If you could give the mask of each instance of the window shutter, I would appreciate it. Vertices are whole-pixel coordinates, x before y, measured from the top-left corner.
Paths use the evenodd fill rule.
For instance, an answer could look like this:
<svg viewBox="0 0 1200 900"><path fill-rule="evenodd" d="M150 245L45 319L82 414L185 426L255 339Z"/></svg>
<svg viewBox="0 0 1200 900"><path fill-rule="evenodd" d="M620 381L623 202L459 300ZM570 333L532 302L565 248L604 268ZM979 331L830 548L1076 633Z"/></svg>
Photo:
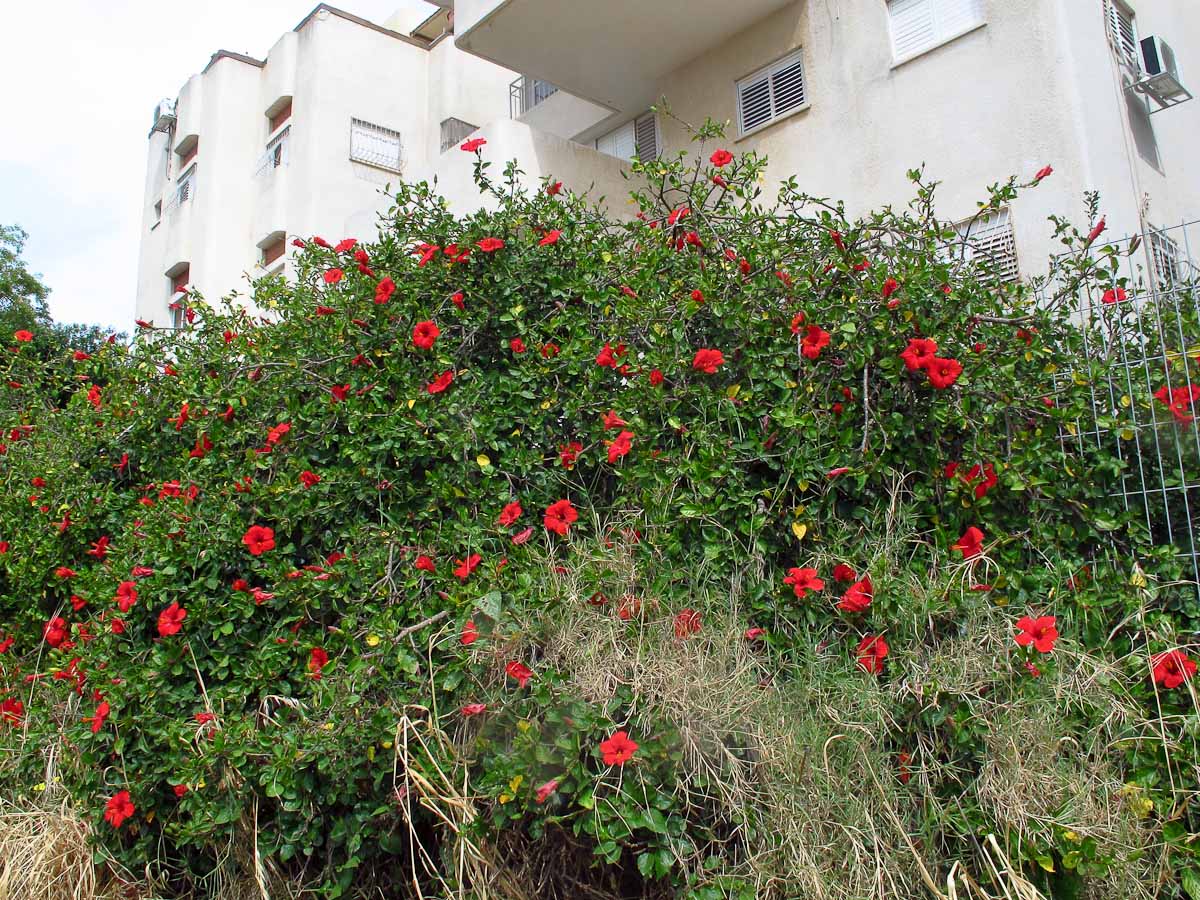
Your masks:
<svg viewBox="0 0 1200 900"><path fill-rule="evenodd" d="M284 106L270 118L269 128L270 133L274 133L280 126L290 119L292 111L292 101L288 100Z"/></svg>
<svg viewBox="0 0 1200 900"><path fill-rule="evenodd" d="M737 87L737 105L739 134L746 134L795 109L803 106L808 100L801 51L797 51L738 82Z"/></svg>
<svg viewBox="0 0 1200 900"><path fill-rule="evenodd" d="M656 115L650 113L637 118L634 125L636 152L637 157L644 161L656 159L659 153Z"/></svg>
<svg viewBox="0 0 1200 900"><path fill-rule="evenodd" d="M771 96L769 78L764 75L759 78L745 82L739 87L739 120L742 133L746 133L771 120Z"/></svg>
<svg viewBox="0 0 1200 900"><path fill-rule="evenodd" d="M968 220L955 226L960 240L965 239L966 243L962 259L967 260L978 260L990 266L994 279L1003 282L1013 282L1019 279L1019 270L1009 210L1005 208L985 215L974 221Z"/></svg>
<svg viewBox="0 0 1200 900"><path fill-rule="evenodd" d="M262 266L267 267L284 255L286 248L286 236L282 236L264 248L263 249L263 259Z"/></svg>
<svg viewBox="0 0 1200 900"><path fill-rule="evenodd" d="M889 0L888 5L894 60L898 62L919 54L951 39L985 22L984 0Z"/></svg>
<svg viewBox="0 0 1200 900"><path fill-rule="evenodd" d="M1122 60L1132 66L1140 68L1138 60L1138 45L1133 13L1122 3L1117 0L1105 0L1107 11L1110 37L1113 45Z"/></svg>
<svg viewBox="0 0 1200 900"><path fill-rule="evenodd" d="M596 146L599 151L627 160L631 159L637 152L637 141L634 121L630 121L611 132L598 138Z"/></svg>
<svg viewBox="0 0 1200 900"><path fill-rule="evenodd" d="M776 118L789 110L803 105L806 99L806 92L803 75L802 61L797 58L795 61L782 65L770 74L770 82L773 105L773 114Z"/></svg>
<svg viewBox="0 0 1200 900"><path fill-rule="evenodd" d="M352 119L350 159L397 171L401 169L401 145L399 132L356 119Z"/></svg>
<svg viewBox="0 0 1200 900"><path fill-rule="evenodd" d="M1172 287L1181 280L1181 266L1179 244L1163 231L1151 231L1149 244L1154 265L1154 270L1160 284Z"/></svg>

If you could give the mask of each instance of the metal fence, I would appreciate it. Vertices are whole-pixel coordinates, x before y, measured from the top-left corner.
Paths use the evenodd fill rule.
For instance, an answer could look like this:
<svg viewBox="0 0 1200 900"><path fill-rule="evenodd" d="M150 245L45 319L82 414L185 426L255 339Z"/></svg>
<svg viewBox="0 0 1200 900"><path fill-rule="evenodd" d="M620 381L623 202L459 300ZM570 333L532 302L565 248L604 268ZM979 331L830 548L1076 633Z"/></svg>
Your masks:
<svg viewBox="0 0 1200 900"><path fill-rule="evenodd" d="M557 92L559 88L548 82L522 75L510 84L510 117L515 119Z"/></svg>
<svg viewBox="0 0 1200 900"><path fill-rule="evenodd" d="M1091 413L1062 436L1065 450L1073 446L1082 453L1092 446L1115 454L1124 465L1111 486L1111 496L1120 497L1125 508L1141 518L1156 542L1176 549L1186 579L1193 582L1200 599L1200 420L1200 268L1200 220L1143 233L1117 243L1126 249L1137 239L1135 252L1122 255L1108 287L1096 290L1080 299L1088 361L1099 363L1100 378L1091 378Z"/></svg>

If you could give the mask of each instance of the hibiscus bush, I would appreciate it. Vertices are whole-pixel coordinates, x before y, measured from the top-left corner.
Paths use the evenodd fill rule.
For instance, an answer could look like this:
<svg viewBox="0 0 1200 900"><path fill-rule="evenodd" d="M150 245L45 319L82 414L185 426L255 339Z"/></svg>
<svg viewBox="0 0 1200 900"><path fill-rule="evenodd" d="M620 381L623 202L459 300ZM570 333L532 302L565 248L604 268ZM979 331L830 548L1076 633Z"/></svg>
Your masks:
<svg viewBox="0 0 1200 900"><path fill-rule="evenodd" d="M1178 555L1112 487L1130 464L1132 411L1159 407L1157 435L1196 473L1194 332L1172 351L1162 383L1137 385L1104 414L1102 439L1075 441L1097 389L1121 375L1116 356L1085 355L1085 342L1137 341L1134 286L1112 281L1123 247L1106 246L1095 197L1082 228L1061 219L1045 276L1007 284L935 212L936 185L915 169L913 204L850 221L841 205L785 183L775 198L761 196L762 158L729 154L711 123L696 131L697 155L633 165L633 217L619 222L554 180L526 190L514 163L497 171L480 139L463 146L491 210L456 217L428 184L399 185L377 241L296 239L296 279L260 279L249 298L186 297L183 330L141 323L137 340L47 362L9 334L0 453L0 786L23 808L64 796L87 821L106 877L172 897L311 890L315 896L688 897L1200 897L1193 647L1200 609ZM980 216L1053 176L1049 169L989 188ZM1078 298L1093 290L1113 297L1081 318Z"/></svg>

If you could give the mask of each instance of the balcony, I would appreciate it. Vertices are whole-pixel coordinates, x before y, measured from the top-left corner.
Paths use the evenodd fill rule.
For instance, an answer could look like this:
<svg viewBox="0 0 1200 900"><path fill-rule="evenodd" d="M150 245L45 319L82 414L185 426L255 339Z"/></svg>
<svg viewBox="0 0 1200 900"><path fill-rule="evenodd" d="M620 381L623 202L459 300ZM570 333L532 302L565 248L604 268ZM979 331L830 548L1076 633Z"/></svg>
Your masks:
<svg viewBox="0 0 1200 900"><path fill-rule="evenodd" d="M510 118L518 119L531 109L558 91L556 86L547 82L527 76L521 76L510 84Z"/></svg>
<svg viewBox="0 0 1200 900"><path fill-rule="evenodd" d="M619 113L639 113L656 100L657 84L666 74L728 40L731 36L795 0L660 0L651 4L640 0L609 0L603 3L576 3L559 0L455 0L457 47Z"/></svg>

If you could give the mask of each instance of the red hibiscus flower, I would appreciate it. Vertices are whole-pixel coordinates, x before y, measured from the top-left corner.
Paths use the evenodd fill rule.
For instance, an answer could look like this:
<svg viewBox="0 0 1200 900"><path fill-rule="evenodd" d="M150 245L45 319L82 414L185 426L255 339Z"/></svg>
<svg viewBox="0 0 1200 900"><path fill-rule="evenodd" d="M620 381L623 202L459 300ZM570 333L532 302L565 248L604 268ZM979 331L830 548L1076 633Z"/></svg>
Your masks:
<svg viewBox="0 0 1200 900"><path fill-rule="evenodd" d="M66 642L69 632L69 627L66 622L62 617L54 617L45 624L43 632L44 638L51 647L57 647Z"/></svg>
<svg viewBox="0 0 1200 900"><path fill-rule="evenodd" d="M321 678L323 668L328 664L329 658L327 652L319 646L311 650L307 666L312 678L317 679Z"/></svg>
<svg viewBox="0 0 1200 900"><path fill-rule="evenodd" d="M674 632L677 639L682 640L701 630L701 614L693 609L687 608L678 613L674 618Z"/></svg>
<svg viewBox="0 0 1200 900"><path fill-rule="evenodd" d="M603 425L605 430L612 430L621 428L629 424L617 415L611 408L603 417Z"/></svg>
<svg viewBox="0 0 1200 900"><path fill-rule="evenodd" d="M617 363L612 346L606 342L601 350L597 355L595 361L598 366L605 367L616 367Z"/></svg>
<svg viewBox="0 0 1200 900"><path fill-rule="evenodd" d="M350 390L350 384L340 385L334 384L330 389L331 398L333 403L343 402L346 398Z"/></svg>
<svg viewBox="0 0 1200 900"><path fill-rule="evenodd" d="M172 787L173 792L177 798L181 798L189 792L189 787L185 784L177 784Z"/></svg>
<svg viewBox="0 0 1200 900"><path fill-rule="evenodd" d="M474 138L465 141L464 143L460 145L460 150L470 153L475 153L488 142L483 138Z"/></svg>
<svg viewBox="0 0 1200 900"><path fill-rule="evenodd" d="M578 520L578 513L568 499L562 499L550 505L544 512L544 524L546 529L562 536L567 536L571 524Z"/></svg>
<svg viewBox="0 0 1200 900"><path fill-rule="evenodd" d="M558 355L561 349L558 345L551 342L549 342L542 345L539 352L544 359L549 359Z"/></svg>
<svg viewBox="0 0 1200 900"><path fill-rule="evenodd" d="M427 392L432 395L440 393L446 390L454 379L454 374L453 370L447 370L440 375L426 387Z"/></svg>
<svg viewBox="0 0 1200 900"><path fill-rule="evenodd" d="M852 582L857 579L857 575L854 569L845 564L838 564L833 570L833 577L836 581L845 582Z"/></svg>
<svg viewBox="0 0 1200 900"><path fill-rule="evenodd" d="M460 579L466 581L469 577L482 561L481 555L477 554L469 554L465 560L455 560L456 564L453 574Z"/></svg>
<svg viewBox="0 0 1200 900"><path fill-rule="evenodd" d="M980 529L974 526L969 526L957 543L951 545L951 550L958 550L962 553L964 560L973 558L982 554L982 544L984 535Z"/></svg>
<svg viewBox="0 0 1200 900"><path fill-rule="evenodd" d="M962 371L962 365L955 359L943 359L935 357L928 362L925 367L930 383L934 388L944 389L953 385Z"/></svg>
<svg viewBox="0 0 1200 900"><path fill-rule="evenodd" d="M733 161L733 155L728 151L723 149L717 149L710 158L710 162L714 167L721 168Z"/></svg>
<svg viewBox="0 0 1200 900"><path fill-rule="evenodd" d="M14 334L14 339L19 342L28 342L32 341L34 336L30 331L22 329L23 330L17 330Z"/></svg>
<svg viewBox="0 0 1200 900"><path fill-rule="evenodd" d="M1031 645L1040 653L1047 654L1052 651L1059 636L1056 626L1056 618L1052 616L1044 616L1035 619L1027 615L1017 621L1016 627L1020 632L1014 638L1016 643L1023 648Z"/></svg>
<svg viewBox="0 0 1200 900"><path fill-rule="evenodd" d="M525 687L533 676L533 672L523 662L513 660L507 663L505 670L507 675L516 680L521 688Z"/></svg>
<svg viewBox="0 0 1200 900"><path fill-rule="evenodd" d="M126 820L133 816L136 810L128 790L121 790L106 801L103 818L115 829L119 829Z"/></svg>
<svg viewBox="0 0 1200 900"><path fill-rule="evenodd" d="M433 573L436 571L435 563L431 557L422 554L417 557L414 564L416 569Z"/></svg>
<svg viewBox="0 0 1200 900"><path fill-rule="evenodd" d="M797 598L803 598L810 590L816 592L824 589L824 581L819 577L816 569L810 568L790 567L783 584L791 586Z"/></svg>
<svg viewBox="0 0 1200 900"><path fill-rule="evenodd" d="M547 184L545 191L549 196L554 196L561 192L562 186L562 181Z"/></svg>
<svg viewBox="0 0 1200 900"><path fill-rule="evenodd" d="M54 573L57 578L68 579L78 576L76 572L68 567L64 566L60 566L56 568L55 573Z"/></svg>
<svg viewBox="0 0 1200 900"><path fill-rule="evenodd" d="M909 340L907 348L899 356L905 362L906 369L913 371L924 369L935 359L938 346L934 340L926 338L913 338Z"/></svg>
<svg viewBox="0 0 1200 900"><path fill-rule="evenodd" d="M809 325L804 336L801 341L801 354L809 360L815 360L820 356L822 349L830 343L831 335L816 325Z"/></svg>
<svg viewBox="0 0 1200 900"><path fill-rule="evenodd" d="M607 739L601 742L599 746L605 764L622 766L631 759L640 746L630 738L625 730L620 730Z"/></svg>
<svg viewBox="0 0 1200 900"><path fill-rule="evenodd" d="M330 285L335 284L341 281L344 275L343 270L335 267L324 272L323 276L325 283Z"/></svg>
<svg viewBox="0 0 1200 900"><path fill-rule="evenodd" d="M1106 229L1106 222L1105 217L1102 216L1089 233L1087 237L1087 243L1090 244L1096 240Z"/></svg>
<svg viewBox="0 0 1200 900"><path fill-rule="evenodd" d="M522 508L519 502L512 502L504 506L498 520L499 524L504 527L510 526L518 520L523 512Z"/></svg>
<svg viewBox="0 0 1200 900"><path fill-rule="evenodd" d="M482 252L489 253L502 249L506 243L501 239L492 237L488 237L476 243Z"/></svg>
<svg viewBox="0 0 1200 900"><path fill-rule="evenodd" d="M259 525L252 525L243 535L242 542L253 556L258 556L275 548L275 537L272 528Z"/></svg>
<svg viewBox="0 0 1200 900"><path fill-rule="evenodd" d="M1035 174L1034 179L1035 182L1039 182L1045 178L1050 176L1054 171L1051 165L1047 165L1041 169Z"/></svg>
<svg viewBox="0 0 1200 900"><path fill-rule="evenodd" d="M478 640L479 636L479 632L477 627L473 620L467 620L462 629L460 636L460 642L462 646L469 646Z"/></svg>
<svg viewBox="0 0 1200 900"><path fill-rule="evenodd" d="M608 463L614 464L621 458L628 454L631 448L631 441L634 435L631 431L624 430L619 433L617 438L609 444L608 451Z"/></svg>
<svg viewBox="0 0 1200 900"><path fill-rule="evenodd" d="M899 283L893 278L889 277L885 281L882 288L882 299L887 300L895 293L899 290Z"/></svg>
<svg viewBox="0 0 1200 900"><path fill-rule="evenodd" d="M517 337L510 340L510 349L516 354L522 354L526 352L527 348L522 339Z"/></svg>
<svg viewBox="0 0 1200 900"><path fill-rule="evenodd" d="M664 381L664 376L661 370L656 368L651 370L648 376L649 383L654 387L657 387L662 385Z"/></svg>
<svg viewBox="0 0 1200 900"><path fill-rule="evenodd" d="M187 615L187 611L174 602L162 611L158 618L157 626L159 634L164 637L175 635L181 630L183 621Z"/></svg>
<svg viewBox="0 0 1200 900"><path fill-rule="evenodd" d="M889 648L883 636L867 635L860 642L857 647L857 665L867 673L877 675L881 673L884 665L883 661L889 653Z"/></svg>
<svg viewBox="0 0 1200 900"><path fill-rule="evenodd" d="M1197 664L1182 651L1178 649L1173 649L1156 655L1151 659L1152 673L1153 680L1167 689L1173 689L1190 680L1197 673Z"/></svg>
<svg viewBox="0 0 1200 900"><path fill-rule="evenodd" d="M418 348L427 350L432 349L433 345L440 333L438 326L432 321L424 321L417 324L414 328L412 334L412 343Z"/></svg>
<svg viewBox="0 0 1200 900"><path fill-rule="evenodd" d="M549 246L557 243L561 235L561 231L557 229L553 229L545 233L543 238L539 242L539 246Z"/></svg>
<svg viewBox="0 0 1200 900"><path fill-rule="evenodd" d="M692 366L694 370L708 374L715 374L720 366L724 364L725 360L723 354L720 350L703 348L696 351L693 361Z"/></svg>
<svg viewBox="0 0 1200 900"><path fill-rule="evenodd" d="M565 445L559 445L559 454L562 467L568 469L572 469L583 447L581 443L573 441Z"/></svg>
<svg viewBox="0 0 1200 900"><path fill-rule="evenodd" d="M303 486L307 488L311 488L322 481L320 476L309 470L305 470L299 474L299 479Z"/></svg>
<svg viewBox="0 0 1200 900"><path fill-rule="evenodd" d="M1101 299L1103 303L1109 305L1127 301L1127 292L1122 288L1110 288L1104 292Z"/></svg>
<svg viewBox="0 0 1200 900"><path fill-rule="evenodd" d="M850 613L861 613L868 609L873 599L873 586L869 575L852 584L843 595L837 605L837 609Z"/></svg>
<svg viewBox="0 0 1200 900"><path fill-rule="evenodd" d="M558 785L557 779L552 779L535 788L535 799L538 804L544 804L547 799L556 792Z"/></svg>
<svg viewBox="0 0 1200 900"><path fill-rule="evenodd" d="M466 718L481 714L487 710L486 704L480 703L470 703L462 706L460 710L463 717Z"/></svg>
<svg viewBox="0 0 1200 900"><path fill-rule="evenodd" d="M389 276L385 276L377 283L374 298L374 304L387 304L396 289L395 281Z"/></svg>
<svg viewBox="0 0 1200 900"><path fill-rule="evenodd" d="M97 706L93 716L84 718L83 723L91 725L91 733L96 734L102 729L111 709L110 704L106 701L102 701Z"/></svg>
<svg viewBox="0 0 1200 900"><path fill-rule="evenodd" d="M6 698L0 701L0 723L6 723L16 728L20 728L22 725L24 710L24 706L22 701L11 698Z"/></svg>
<svg viewBox="0 0 1200 900"><path fill-rule="evenodd" d="M767 632L764 628L755 626L747 629L744 633L744 639L749 642L755 642L761 640L766 636Z"/></svg>

